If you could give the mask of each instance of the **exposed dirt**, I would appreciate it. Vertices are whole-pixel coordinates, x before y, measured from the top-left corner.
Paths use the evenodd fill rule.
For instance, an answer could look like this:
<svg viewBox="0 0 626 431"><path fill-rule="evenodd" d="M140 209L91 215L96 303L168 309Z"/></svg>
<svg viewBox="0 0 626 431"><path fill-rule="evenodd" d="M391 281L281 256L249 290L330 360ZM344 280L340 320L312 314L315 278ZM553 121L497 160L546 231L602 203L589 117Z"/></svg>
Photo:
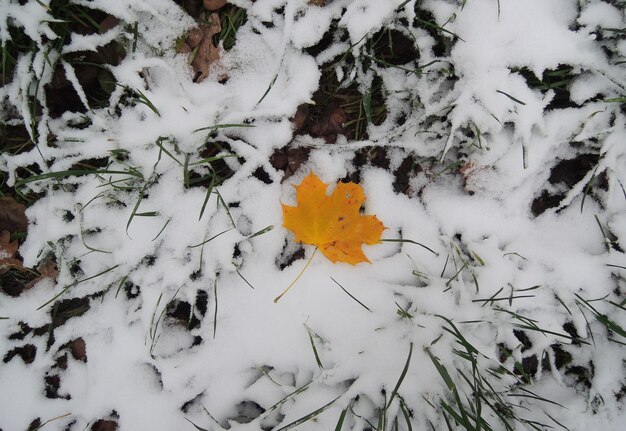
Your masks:
<svg viewBox="0 0 626 431"><path fill-rule="evenodd" d="M411 179L420 172L422 171L422 167L415 159L412 155L408 155L402 162L395 172L394 171L395 179L393 186L395 192L411 195L410 187L409 184Z"/></svg>
<svg viewBox="0 0 626 431"><path fill-rule="evenodd" d="M534 200L531 205L531 211L534 216L538 216L550 208L558 207L567 193L565 190L570 190L577 184L592 170L597 166L599 159L599 154L583 153L572 159L561 160L556 163L552 169L547 182L552 186L551 189L563 190L558 192L550 191L546 187ZM605 176L599 174L588 185L591 189L584 191L587 193L592 192L596 189L605 189Z"/></svg>

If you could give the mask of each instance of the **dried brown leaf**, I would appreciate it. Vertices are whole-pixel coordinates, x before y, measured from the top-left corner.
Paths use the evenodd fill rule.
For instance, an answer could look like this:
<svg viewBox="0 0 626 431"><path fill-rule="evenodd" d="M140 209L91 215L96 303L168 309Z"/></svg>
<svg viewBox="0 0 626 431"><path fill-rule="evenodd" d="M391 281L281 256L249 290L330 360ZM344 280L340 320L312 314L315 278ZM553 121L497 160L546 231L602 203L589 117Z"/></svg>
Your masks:
<svg viewBox="0 0 626 431"><path fill-rule="evenodd" d="M107 15L100 23L100 33L104 33L112 29L117 26L120 22L118 18L112 15Z"/></svg>
<svg viewBox="0 0 626 431"><path fill-rule="evenodd" d="M286 147L275 151L270 158L270 162L274 168L285 171L282 181L290 177L297 172L301 165L307 161L310 153L310 149L305 147L296 147L288 146Z"/></svg>
<svg viewBox="0 0 626 431"><path fill-rule="evenodd" d="M114 420L110 420L100 419L95 422L91 427L91 431L116 431L119 427L118 423Z"/></svg>
<svg viewBox="0 0 626 431"><path fill-rule="evenodd" d="M310 109L308 104L302 104L298 106L296 113L293 118L294 129L294 134L298 134L305 126L310 114Z"/></svg>
<svg viewBox="0 0 626 431"><path fill-rule="evenodd" d="M209 10L212 11L218 10L227 4L227 0L204 0L204 7Z"/></svg>
<svg viewBox="0 0 626 431"><path fill-rule="evenodd" d="M77 360L85 362L87 361L86 348L86 344L85 340L81 337L79 337L71 342L69 346L72 356Z"/></svg>
<svg viewBox="0 0 626 431"><path fill-rule="evenodd" d="M18 203L15 199L9 196L4 197L0 197L0 230L6 230L10 232L21 231L26 231L28 224L27 218L25 214L26 208L23 204Z"/></svg>
<svg viewBox="0 0 626 431"><path fill-rule="evenodd" d="M201 28L195 27L197 28L192 28L188 33L186 37L186 43L192 48L194 48L201 43L204 36L204 34Z"/></svg>
<svg viewBox="0 0 626 431"><path fill-rule="evenodd" d="M22 262L15 258L17 251L19 246L17 241L10 241L10 232L3 230L0 234L0 275L6 273L10 267L15 267L22 268Z"/></svg>
<svg viewBox="0 0 626 431"><path fill-rule="evenodd" d="M27 290L31 288L41 281L47 279L51 280L55 284L58 276L58 271L55 260L50 258L43 261L38 265L37 270L40 275L36 278L25 285L25 289Z"/></svg>
<svg viewBox="0 0 626 431"><path fill-rule="evenodd" d="M347 120L347 116L342 108L331 106L325 114L316 122L310 126L309 131L311 136L324 138L327 143L335 143L338 135L343 134L345 135L345 130L343 125Z"/></svg>
<svg viewBox="0 0 626 431"><path fill-rule="evenodd" d="M203 80L209 75L209 71L213 65L219 61L221 54L221 49L213 44L212 37L221 31L221 25L219 17L216 13L212 13L209 17L206 24L202 24L200 28L202 31L203 37L201 41L197 46L197 50L191 64L196 72L196 82L199 82Z"/></svg>

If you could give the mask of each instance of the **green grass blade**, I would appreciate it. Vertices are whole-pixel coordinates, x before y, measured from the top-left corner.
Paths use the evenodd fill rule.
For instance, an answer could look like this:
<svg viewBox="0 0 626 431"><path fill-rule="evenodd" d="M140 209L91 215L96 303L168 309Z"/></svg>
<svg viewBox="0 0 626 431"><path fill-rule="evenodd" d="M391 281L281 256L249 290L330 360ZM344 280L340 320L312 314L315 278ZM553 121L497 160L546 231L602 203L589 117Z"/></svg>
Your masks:
<svg viewBox="0 0 626 431"><path fill-rule="evenodd" d="M547 413L545 411L544 414L554 422L565 430L568 431L570 431L568 427L565 426L559 422Z"/></svg>
<svg viewBox="0 0 626 431"><path fill-rule="evenodd" d="M221 425L208 410L204 405L202 407L204 411L215 424L222 430L224 430L224 429Z"/></svg>
<svg viewBox="0 0 626 431"><path fill-rule="evenodd" d="M216 193L218 197L218 203L222 205L226 212L234 228L236 228L236 224L225 201L217 188L215 188Z"/></svg>
<svg viewBox="0 0 626 431"><path fill-rule="evenodd" d="M212 130L212 131L224 128L232 128L236 127L247 128L251 128L255 127L255 125L249 124L236 124L232 123L234 124L219 124L205 127L197 129L194 129L193 132L197 132L207 130ZM205 163L201 161L199 162L195 162L198 163Z"/></svg>
<svg viewBox="0 0 626 431"><path fill-rule="evenodd" d="M65 178L73 176L81 176L93 174L102 175L128 175L143 178L143 177L139 172L131 170L125 171L102 169L87 169L83 170L71 170L52 172L39 175L35 175L16 182L15 189L29 183L50 179L55 179L59 180Z"/></svg>
<svg viewBox="0 0 626 431"><path fill-rule="evenodd" d="M183 168L183 181L185 189L189 189L190 185L189 179L190 181L189 162L189 154L185 154L184 162L182 166Z"/></svg>
<svg viewBox="0 0 626 431"><path fill-rule="evenodd" d="M416 21L426 26L437 30L447 34L453 37L457 38L462 41L465 42L461 37L451 31L448 30L442 27L431 21L427 21L420 19L416 17L415 20Z"/></svg>
<svg viewBox="0 0 626 431"><path fill-rule="evenodd" d="M222 160L226 158L234 157L238 157L237 156L236 154L226 154L224 155L216 156L205 158L195 162L191 163L190 162L190 166L194 166L202 164L210 164L216 161ZM253 127L255 126L247 125L242 125L241 127ZM197 129L200 130L204 130L202 129Z"/></svg>
<svg viewBox="0 0 626 431"><path fill-rule="evenodd" d="M170 139L164 137L160 137L156 140L156 144L159 148L162 151L174 161L179 165L182 166L182 163L168 150L163 146L163 142L168 140Z"/></svg>
<svg viewBox="0 0 626 431"><path fill-rule="evenodd" d="M165 223L161 229L157 234L151 241L154 241L159 238L159 237L163 232L171 221L172 219L172 217L170 217Z"/></svg>
<svg viewBox="0 0 626 431"><path fill-rule="evenodd" d="M401 411L406 423L407 431L412 431L412 427L410 419L410 415L408 407L402 397L399 397L400 401L400 407Z"/></svg>
<svg viewBox="0 0 626 431"><path fill-rule="evenodd" d="M580 208L581 214L583 213L584 205L585 201L591 190L592 186L594 182L597 177L597 173L599 166L598 164L595 168L589 181L584 188L583 192L583 196L581 200L581 204Z"/></svg>
<svg viewBox="0 0 626 431"><path fill-rule="evenodd" d="M307 329L308 334L311 346L314 354L315 360L319 368L323 370L325 368L324 367L321 361L319 354L315 345L311 331Z"/></svg>
<svg viewBox="0 0 626 431"><path fill-rule="evenodd" d="M80 231L80 237L81 241L85 247L89 250L93 252L98 252L106 254L111 254L112 252L110 251L99 249L92 247L86 243L82 229Z"/></svg>
<svg viewBox="0 0 626 431"><path fill-rule="evenodd" d="M236 270L236 271L239 276L251 289L255 289L253 285L243 276L239 270Z"/></svg>
<svg viewBox="0 0 626 431"><path fill-rule="evenodd" d="M128 279L128 278L127 274L126 276L122 277L118 285L118 288L115 295L115 297L116 299L118 295L121 290L121 289L124 285Z"/></svg>
<svg viewBox="0 0 626 431"><path fill-rule="evenodd" d="M217 282L217 278L214 282L214 306L213 327L213 337L215 340L217 328L218 301L218 295Z"/></svg>
<svg viewBox="0 0 626 431"><path fill-rule="evenodd" d="M400 306L396 301L395 304L397 307L397 313L401 318L405 318L412 319L414 316L407 311L408 309L406 310Z"/></svg>
<svg viewBox="0 0 626 431"><path fill-rule="evenodd" d="M436 256L439 256L439 254L430 248L418 242L412 240L406 239L382 239L379 241L384 242L388 242L405 243L409 243L420 246L427 250Z"/></svg>
<svg viewBox="0 0 626 431"><path fill-rule="evenodd" d="M137 214L137 211L143 199L144 193L147 189L150 184L150 182L146 182L139 192L139 196L132 210L126 225L126 232L128 235L128 229L134 218Z"/></svg>
<svg viewBox="0 0 626 431"><path fill-rule="evenodd" d="M71 288L77 285L90 280L98 277L116 269L120 265L115 265L99 273L94 275L77 281L71 284L64 286L60 292L45 303L38 307L37 310L39 310L53 302L58 298L63 295Z"/></svg>
<svg viewBox="0 0 626 431"><path fill-rule="evenodd" d="M194 248L202 246L207 243L220 236L232 230L233 230L233 228L229 228L219 233L200 243L190 246L188 247L190 248Z"/></svg>
<svg viewBox="0 0 626 431"><path fill-rule="evenodd" d="M266 227L246 237L246 239L250 239L264 234L274 229L274 225L270 225Z"/></svg>
<svg viewBox="0 0 626 431"><path fill-rule="evenodd" d="M359 304L368 311L371 312L372 310L355 297L350 293L339 283L332 277L330 277L332 281L336 283L344 292Z"/></svg>
<svg viewBox="0 0 626 431"><path fill-rule="evenodd" d="M447 426L448 430L449 431L454 431L445 412L442 412L442 415ZM435 431L434 425L433 427L431 423L432 430Z"/></svg>
<svg viewBox="0 0 626 431"><path fill-rule="evenodd" d="M261 103L269 93L274 85L278 77L278 74L276 74L271 81L268 87L265 92L257 103L257 105Z"/></svg>
<svg viewBox="0 0 626 431"><path fill-rule="evenodd" d="M453 381L444 365L440 363L439 359L431 353L429 348L426 347L425 350L428 355L442 378L448 389L448 390L452 390L455 388L455 384Z"/></svg>
<svg viewBox="0 0 626 431"><path fill-rule="evenodd" d="M507 93L500 90L496 90L496 92L504 95L516 103L523 105L525 105L525 103L518 99L514 97Z"/></svg>
<svg viewBox="0 0 626 431"><path fill-rule="evenodd" d="M340 395L331 401L316 410L297 420L277 430L278 431L285 431L291 429L300 425L304 423L317 416L324 411L329 407L337 400L342 396Z"/></svg>
<svg viewBox="0 0 626 431"><path fill-rule="evenodd" d="M198 220L201 220L205 210L214 186L214 177L206 191L205 198L202 205Z"/></svg>
<svg viewBox="0 0 626 431"><path fill-rule="evenodd" d="M305 391L306 391L313 381L309 381L309 382L300 387L296 389L292 392L288 394L275 404L267 410L269 412L274 410L278 407L283 404L291 397L295 395L297 395Z"/></svg>
<svg viewBox="0 0 626 431"><path fill-rule="evenodd" d="M193 422L187 418L185 416L185 420L186 420L192 425L197 429L195 430L202 431L208 431L208 430L197 425Z"/></svg>
<svg viewBox="0 0 626 431"><path fill-rule="evenodd" d="M540 396L527 389L523 387L516 388L524 393L522 394L510 393L506 395L509 397L524 398L528 398L540 401L558 406L562 408L566 408L565 406L559 403Z"/></svg>
<svg viewBox="0 0 626 431"><path fill-rule="evenodd" d="M157 116L161 117L161 115L157 108L155 106L144 93L139 90L134 90L129 87L124 86L126 89L139 95L138 98L139 103L143 104L153 111Z"/></svg>
<svg viewBox="0 0 626 431"><path fill-rule="evenodd" d="M342 412L335 427L335 430L333 431L341 431L346 415L349 409L349 406L342 411Z"/></svg>
<svg viewBox="0 0 626 431"><path fill-rule="evenodd" d="M154 339L154 337L156 333L157 325L155 325L156 316L161 300L163 296L163 293L161 292L157 300L157 302L151 318L150 327L150 338Z"/></svg>

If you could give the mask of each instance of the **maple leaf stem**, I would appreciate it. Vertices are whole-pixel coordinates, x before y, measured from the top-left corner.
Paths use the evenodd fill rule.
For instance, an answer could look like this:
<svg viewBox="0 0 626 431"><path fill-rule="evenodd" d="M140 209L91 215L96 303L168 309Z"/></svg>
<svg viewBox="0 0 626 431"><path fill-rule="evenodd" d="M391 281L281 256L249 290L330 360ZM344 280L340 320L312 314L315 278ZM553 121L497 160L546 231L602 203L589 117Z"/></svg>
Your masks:
<svg viewBox="0 0 626 431"><path fill-rule="evenodd" d="M301 277L308 267L313 259L318 249L318 247L316 247L313 252L311 256L304 267L295 279L288 285L286 289L285 289L274 299L274 303L277 303Z"/></svg>

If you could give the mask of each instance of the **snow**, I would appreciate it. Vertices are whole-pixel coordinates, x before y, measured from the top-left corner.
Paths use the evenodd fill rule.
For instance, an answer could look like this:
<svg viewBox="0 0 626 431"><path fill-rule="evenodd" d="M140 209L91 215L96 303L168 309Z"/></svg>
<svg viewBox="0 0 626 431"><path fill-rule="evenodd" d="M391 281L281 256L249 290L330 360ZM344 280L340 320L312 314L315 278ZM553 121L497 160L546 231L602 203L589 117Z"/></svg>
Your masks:
<svg viewBox="0 0 626 431"><path fill-rule="evenodd" d="M578 22L583 25L590 28L595 29L598 27L611 28L619 28L623 23L623 12L613 5L603 2L591 2L584 7L578 18Z"/></svg>
<svg viewBox="0 0 626 431"><path fill-rule="evenodd" d="M23 187L44 196L28 208L29 230L19 252L28 268L53 255L60 269L56 286L47 279L16 298L0 292L0 351L6 361L0 368L0 430L25 430L36 417L50 429L87 430L97 419L115 419L121 430L224 429L243 430L280 429L332 401L326 410L296 429L334 430L342 411L351 405L342 429L363 429L383 411L407 430L403 409L410 409L412 430L447 429L439 407L441 400L455 403L429 354L435 356L456 381L463 400L472 394L456 370L471 375L471 364L453 350L462 349L447 318L479 352L479 368L497 392L517 387L513 375L492 376L487 369L513 368L534 355L540 365L526 389L566 407L527 398L508 398L521 417L574 430L619 430L626 419L624 400L626 350L618 333L609 334L581 298L624 329L624 310L609 303L623 304L626 237L626 130L623 105L604 101L625 95L624 66L609 60L605 47L623 55L626 47L614 34L600 43L592 32L624 27L624 11L608 0L527 0L411 1L335 0L320 8L301 0L231 1L247 11L248 21L238 30L236 46L223 54L220 67L229 78L221 83L217 72L195 84L186 55L174 53L175 41L195 22L171 0L73 1L118 17L122 24L101 35L73 35L63 52L94 51L116 38L127 46L128 56L117 66L107 66L119 84L110 97L115 109L96 109L51 118L44 108L38 128L38 149L0 157L9 187L16 184L18 169L36 164L44 172L66 171L82 161L108 158L108 173L31 183ZM331 185L355 172L354 151L374 146L387 148L390 169L367 165L357 168L367 198L363 212L376 215L387 227L382 238L417 242L387 242L363 248L372 264L333 264L317 253L297 283L277 304L272 300L300 274L314 247L305 245L305 259L288 260L298 247L282 225L281 203L294 204L294 188L311 170ZM368 89L375 73L382 78L389 116L380 126L370 124L363 142L340 136L334 145L309 136L294 137L292 120L299 104L312 103L323 69L349 51L358 60L338 63L331 69L345 87L353 81ZM421 57L407 69L437 61L419 74L374 64L364 71L361 53L370 55L367 38L383 28L398 28L415 39ZM14 80L0 90L2 122L15 110L30 125L35 81L50 82L53 74L41 52L20 57ZM30 0L21 6L15 0L0 6L1 42L8 41L7 25L19 27L40 46L51 36L45 2ZM227 146L224 161L235 174L214 187L203 210L207 187L185 187L185 165L209 175L199 150L209 142ZM54 317L54 304L43 305L65 288L60 300L87 298L89 309L55 328L53 339L30 332L21 339L13 337L22 324L41 329ZM525 68L537 77L567 64L575 76L567 87L573 105L553 110L556 91L532 88L519 70ZM590 153L600 155L595 166L571 186L549 179L556 163ZM288 179L269 162L274 151L292 146L310 148L309 159ZM402 23L414 21L416 3L447 31L442 54L431 32ZM404 194L394 190L395 173L409 154L420 165ZM588 388L562 365L553 348L557 345L572 357L570 366L594 367ZM530 208L543 191L562 197L556 205L535 216ZM341 35L316 58L305 52L336 26ZM157 111L142 103L122 104L126 88L146 95ZM8 353L27 343L38 348L32 364ZM90 104L70 63L62 65L86 108ZM67 344L80 337L86 342L86 363L72 355ZM46 397L45 376L60 375L59 398ZM589 180L605 171L606 186L585 197ZM393 402L387 405L411 351L409 369ZM169 304L191 304L184 318L171 316ZM481 131L483 148L470 147L469 129ZM137 50L131 53L133 23L139 23ZM506 429L493 414L487 417L493 429ZM84 116L91 121L84 129L70 126ZM253 176L260 167L268 174L269 184ZM523 325L530 347L515 335ZM445 169L460 159L466 170ZM583 345L563 328L572 325ZM549 332L532 331L533 324Z"/></svg>

